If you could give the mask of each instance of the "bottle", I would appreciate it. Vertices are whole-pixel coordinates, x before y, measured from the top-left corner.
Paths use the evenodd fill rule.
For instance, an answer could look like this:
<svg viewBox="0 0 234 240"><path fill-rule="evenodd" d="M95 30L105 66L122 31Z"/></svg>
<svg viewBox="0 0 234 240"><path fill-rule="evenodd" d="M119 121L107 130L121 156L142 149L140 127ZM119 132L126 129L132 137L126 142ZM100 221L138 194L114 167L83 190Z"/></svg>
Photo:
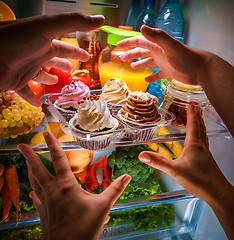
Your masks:
<svg viewBox="0 0 234 240"><path fill-rule="evenodd" d="M140 14L136 22L136 24L134 30L139 32L142 25L146 25L151 27L155 27L157 16L154 10L155 2L155 0L145 0L144 3L144 8Z"/></svg>
<svg viewBox="0 0 234 240"><path fill-rule="evenodd" d="M179 2L179 0L168 0L159 13L156 22L156 28L160 28L176 39L182 42L183 42L184 38L184 32L185 28L183 12L181 6ZM162 79L161 82L161 89L158 90L163 92L164 88L164 81L169 81L169 79Z"/></svg>
<svg viewBox="0 0 234 240"><path fill-rule="evenodd" d="M120 57L126 51L130 50L130 48L121 48L117 47L117 42L124 39L136 36L142 36L141 32L125 30L105 25L99 28L103 31L107 33L107 45L102 51L99 58L99 67L100 81L103 88L105 84L109 79L114 77L122 79L127 85L132 92L136 90L145 92L147 88L148 84L145 80L145 77L152 74L151 68L131 69L131 61L127 62L123 62Z"/></svg>
<svg viewBox="0 0 234 240"><path fill-rule="evenodd" d="M182 42L183 42L184 38L184 28L185 30L184 22L184 18L181 6L179 2L179 0L168 0L167 2L161 10L158 15L156 22L156 28L160 28L166 32L173 37Z"/></svg>
<svg viewBox="0 0 234 240"><path fill-rule="evenodd" d="M76 37L76 33L74 32L75 33L71 33L60 36L60 40L76 46L79 47L78 41L77 41ZM79 69L80 63L78 60L71 59L67 59L72 63L72 67L75 69Z"/></svg>
<svg viewBox="0 0 234 240"><path fill-rule="evenodd" d="M86 69L88 70L92 80L90 88L93 89L100 89L101 87L100 81L99 79L98 62L99 56L102 49L101 50L101 45L99 39L99 29L96 29L86 33L86 37L85 37L83 42L81 46L81 48L87 51L90 55L90 59L86 62L81 62L80 65L80 69Z"/></svg>

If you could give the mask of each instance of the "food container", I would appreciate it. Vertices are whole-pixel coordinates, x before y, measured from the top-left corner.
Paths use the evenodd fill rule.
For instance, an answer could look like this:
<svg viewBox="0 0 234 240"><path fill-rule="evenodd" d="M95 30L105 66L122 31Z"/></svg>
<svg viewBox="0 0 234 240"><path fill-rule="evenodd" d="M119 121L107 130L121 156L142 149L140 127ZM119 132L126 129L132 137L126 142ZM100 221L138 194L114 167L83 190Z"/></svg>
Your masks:
<svg viewBox="0 0 234 240"><path fill-rule="evenodd" d="M139 125L133 124L124 120L119 114L113 114L118 122L118 126L114 129L109 130L105 131L95 132L86 132L75 128L71 123L70 114L67 118L65 113L61 114L61 112L55 107L54 102L62 93L56 94L47 94L42 97L43 102L48 105L47 108L50 113L61 123L60 126L65 133L72 136L76 139L76 144L81 147L86 149L93 150L103 150L117 142L127 138L131 141L145 141L153 138L154 135L159 128L159 127L169 125L174 118L174 115L163 109L157 109L161 115L161 120L156 123L152 125L148 124L143 126ZM95 94L100 93L100 90L91 90L91 94ZM117 109L114 110L117 111Z"/></svg>
<svg viewBox="0 0 234 240"><path fill-rule="evenodd" d="M171 123L171 125L178 127L184 128L186 126L187 120L187 110L189 105L192 104L201 108L202 112L203 112L204 107L209 103L206 95L201 86L197 85L189 85L181 83L173 79L166 86L164 93L164 98L162 103L160 107L171 113L175 114L175 118Z"/></svg>
<svg viewBox="0 0 234 240"><path fill-rule="evenodd" d="M136 90L146 92L148 84L145 80L145 76L146 77L152 74L152 70L150 68L132 69L131 66L131 62L124 62L119 58L122 54L131 48L126 48L124 49L116 47L118 41L131 37L138 36L142 36L142 34L138 32L124 30L108 26L103 26L99 29L108 33L107 40L108 45L103 49L99 57L98 67L99 69L100 80L102 88L108 80L113 77L121 78L127 85L132 92Z"/></svg>

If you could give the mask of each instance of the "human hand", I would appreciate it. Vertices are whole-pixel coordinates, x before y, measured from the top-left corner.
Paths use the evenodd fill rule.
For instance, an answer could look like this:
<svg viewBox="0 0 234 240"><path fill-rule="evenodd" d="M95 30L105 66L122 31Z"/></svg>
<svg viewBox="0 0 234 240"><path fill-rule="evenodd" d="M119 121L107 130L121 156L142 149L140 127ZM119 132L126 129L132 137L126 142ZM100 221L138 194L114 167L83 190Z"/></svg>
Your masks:
<svg viewBox="0 0 234 240"><path fill-rule="evenodd" d="M145 58L139 61L131 63L132 68L135 69L147 67L153 67L158 66L162 69L156 73L149 76L144 79L148 82L156 81L163 78L170 77L187 84L195 85L199 85L199 80L198 76L200 71L205 68L206 64L209 59L210 53L189 47L184 44L173 38L161 29L155 29L144 25L141 29L141 31L144 37L136 37L128 38L117 43L117 47L125 48L130 47L136 47L121 55L121 60L126 61L138 58Z"/></svg>
<svg viewBox="0 0 234 240"><path fill-rule="evenodd" d="M224 194L231 190L233 193L233 188L222 173L209 150L208 138L207 138L205 125L201 115L201 111L199 107L195 107L191 104L188 109L186 132L186 137L184 145L184 150L181 156L175 160L172 160L156 153L150 152L144 152L140 153L139 158L141 161L153 167L163 171L170 175L172 177L189 192L193 195L202 199L211 205L214 203L214 199L223 205L223 198Z"/></svg>
<svg viewBox="0 0 234 240"><path fill-rule="evenodd" d="M89 54L84 50L70 44L56 40L54 39L64 33L79 31L88 31L100 27L104 22L104 17L100 15L96 16L89 16L84 14L72 12L74 13L68 13L53 15L45 15L16 20L11 22L1 23L0 28L0 44L1 48L0 57L0 72L1 74L0 89L10 90L14 90L26 100L30 103L36 106L40 106L42 103L41 99L34 95L27 84L30 79L39 74L35 81L48 84L55 84L58 80L56 76L49 74L40 69L44 66L59 68L63 70L69 70L71 67L71 63L64 58L68 58L75 59L84 62L89 59Z"/></svg>
<svg viewBox="0 0 234 240"><path fill-rule="evenodd" d="M19 151L24 155L27 160L29 179L32 187L34 191L30 193L30 196L33 200L35 206L40 216L42 226L42 230L44 239L67 239L71 240L84 239L98 239L101 230L105 220L111 208L127 185L132 178L128 175L124 175L118 178L103 192L97 195L87 192L81 188L72 172L65 154L57 140L50 132L44 132L45 139L51 154L53 165L56 173L55 177L50 174L40 160L36 154L31 148L24 144L20 144L18 147Z"/></svg>

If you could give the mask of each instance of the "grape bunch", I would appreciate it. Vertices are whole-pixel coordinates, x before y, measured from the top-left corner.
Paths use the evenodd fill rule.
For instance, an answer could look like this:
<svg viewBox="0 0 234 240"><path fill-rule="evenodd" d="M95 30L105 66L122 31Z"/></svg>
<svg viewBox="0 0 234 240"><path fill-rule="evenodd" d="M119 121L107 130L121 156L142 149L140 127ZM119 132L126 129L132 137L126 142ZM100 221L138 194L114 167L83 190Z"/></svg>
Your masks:
<svg viewBox="0 0 234 240"><path fill-rule="evenodd" d="M19 135L27 134L31 131L33 131L36 127L40 125L45 115L41 107L36 107L30 104L13 91L6 90L8 91L0 91L0 138L3 137L7 138L12 137L10 138L15 138Z"/></svg>

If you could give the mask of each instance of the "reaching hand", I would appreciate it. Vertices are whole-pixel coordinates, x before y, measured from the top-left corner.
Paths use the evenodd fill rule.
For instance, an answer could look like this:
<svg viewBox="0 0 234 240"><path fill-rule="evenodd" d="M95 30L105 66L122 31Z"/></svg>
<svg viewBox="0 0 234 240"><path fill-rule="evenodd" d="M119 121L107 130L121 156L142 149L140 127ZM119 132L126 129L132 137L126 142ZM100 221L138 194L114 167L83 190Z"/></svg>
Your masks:
<svg viewBox="0 0 234 240"><path fill-rule="evenodd" d="M34 192L29 193L39 214L41 219L42 229L44 239L67 239L71 240L84 239L98 239L101 230L105 220L111 208L119 197L131 178L129 175L124 175L116 179L105 191L98 195L87 192L80 187L70 168L68 161L64 152L55 137L50 132L44 132L45 139L51 154L53 165L56 173L56 177L52 176L47 170L33 150L26 145L22 144L18 146L19 151L24 155L27 160L29 179Z"/></svg>
<svg viewBox="0 0 234 240"><path fill-rule="evenodd" d="M193 105L189 105L187 117L186 136L184 146L184 150L182 154L179 158L172 160L156 153L150 152L144 152L140 153L139 158L141 161L151 166L167 173L172 177L188 191L193 195L202 199L207 202L214 211L223 227L229 239L234 239L233 227L234 209L233 198L234 200L234 187L230 184L221 171L216 163L209 150L208 139L206 133L206 129L202 118L200 109L197 106L196 110Z"/></svg>
<svg viewBox="0 0 234 240"><path fill-rule="evenodd" d="M180 81L187 84L195 85L199 85L197 73L199 69L203 69L205 66L209 58L209 54L200 50L189 47L171 37L166 33L160 29L155 29L144 25L141 29L141 31L144 37L136 37L128 38L117 43L117 46L123 48L132 47L136 47L121 55L121 60L126 61L138 58L143 58L145 59L132 63L131 65L134 69L146 67L152 67L159 66L162 70L144 79L149 82L159 80L163 78L170 77Z"/></svg>
<svg viewBox="0 0 234 240"><path fill-rule="evenodd" d="M1 48L0 59L0 72L1 74L0 89L14 90L26 100L36 106L40 106L42 103L41 99L34 95L27 84L29 80L39 73L36 81L48 84L55 84L58 79L54 76L47 73L41 70L42 66L55 67L65 70L69 70L71 67L71 63L64 58L72 58L83 62L89 60L89 55L85 50L61 41L55 40L55 38L65 33L80 31L88 31L101 26L104 22L104 17L100 15L96 16L90 16L79 13L64 13L66 14L49 15L45 15L22 19L0 24L0 44Z"/></svg>

